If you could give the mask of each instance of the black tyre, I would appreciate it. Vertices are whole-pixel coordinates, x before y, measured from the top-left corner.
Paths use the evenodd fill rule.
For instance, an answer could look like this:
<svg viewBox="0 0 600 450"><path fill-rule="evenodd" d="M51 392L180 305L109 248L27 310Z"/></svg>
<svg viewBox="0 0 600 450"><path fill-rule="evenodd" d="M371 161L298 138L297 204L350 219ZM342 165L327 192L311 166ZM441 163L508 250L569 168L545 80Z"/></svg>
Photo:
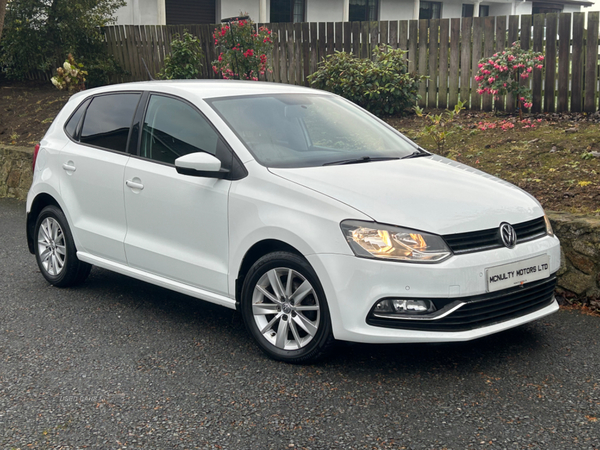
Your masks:
<svg viewBox="0 0 600 450"><path fill-rule="evenodd" d="M264 256L254 263L244 280L241 301L241 311L244 322L248 330L263 351L271 358L290 363L311 363L325 356L333 347L334 341L327 302L321 285L314 271L305 259L295 254L286 252L275 252Z"/></svg>
<svg viewBox="0 0 600 450"><path fill-rule="evenodd" d="M66 219L62 211L57 207L52 205L44 208L38 216L34 231L35 247L35 254L38 265L43 276L49 283L57 287L65 287L79 284L86 279L92 266L77 259L74 241Z"/></svg>

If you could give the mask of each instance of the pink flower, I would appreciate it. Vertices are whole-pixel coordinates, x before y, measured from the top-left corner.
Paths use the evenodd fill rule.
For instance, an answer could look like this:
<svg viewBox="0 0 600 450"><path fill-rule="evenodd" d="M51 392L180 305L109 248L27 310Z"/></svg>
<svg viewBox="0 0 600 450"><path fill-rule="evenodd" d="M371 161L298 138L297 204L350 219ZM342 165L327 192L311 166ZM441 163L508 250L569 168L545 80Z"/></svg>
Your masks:
<svg viewBox="0 0 600 450"><path fill-rule="evenodd" d="M485 65L483 63L479 63L478 66L478 68L481 68Z"/></svg>
<svg viewBox="0 0 600 450"><path fill-rule="evenodd" d="M529 66L527 69L527 72L531 72L532 70L531 66L530 68Z"/></svg>
<svg viewBox="0 0 600 450"><path fill-rule="evenodd" d="M489 76L488 81L490 84L494 82L495 80L495 78L494 77L490 77Z"/></svg>

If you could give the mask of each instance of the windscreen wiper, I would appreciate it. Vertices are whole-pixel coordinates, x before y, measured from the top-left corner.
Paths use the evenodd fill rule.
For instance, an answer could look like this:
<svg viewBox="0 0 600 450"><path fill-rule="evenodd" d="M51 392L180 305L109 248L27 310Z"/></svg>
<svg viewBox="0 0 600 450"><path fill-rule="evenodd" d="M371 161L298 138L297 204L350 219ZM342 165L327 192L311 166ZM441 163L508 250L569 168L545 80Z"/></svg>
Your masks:
<svg viewBox="0 0 600 450"><path fill-rule="evenodd" d="M408 159L426 156L430 156L433 154L425 150L419 147L419 148L410 154L406 156L402 157L402 159Z"/></svg>
<svg viewBox="0 0 600 450"><path fill-rule="evenodd" d="M354 164L378 161L397 160L401 158L397 157L377 157L363 156L365 157L337 161L324 163L323 166L334 165L339 165Z"/></svg>

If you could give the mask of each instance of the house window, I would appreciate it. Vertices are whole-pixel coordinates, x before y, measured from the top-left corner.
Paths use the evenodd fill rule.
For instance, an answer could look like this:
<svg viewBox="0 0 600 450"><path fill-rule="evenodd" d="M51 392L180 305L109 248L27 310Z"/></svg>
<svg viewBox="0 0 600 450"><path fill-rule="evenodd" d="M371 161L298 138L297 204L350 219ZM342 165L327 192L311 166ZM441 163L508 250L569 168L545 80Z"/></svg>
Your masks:
<svg viewBox="0 0 600 450"><path fill-rule="evenodd" d="M473 17L474 13L474 5L472 4L463 4L462 7L462 12L461 17L465 18L466 17Z"/></svg>
<svg viewBox="0 0 600 450"><path fill-rule="evenodd" d="M305 21L305 0L270 0L270 23L288 22L292 22L296 23Z"/></svg>
<svg viewBox="0 0 600 450"><path fill-rule="evenodd" d="M461 17L474 17L474 5L472 4L463 4L462 7L462 13ZM479 8L479 17L485 17L489 16L489 6L487 5L480 5Z"/></svg>
<svg viewBox="0 0 600 450"><path fill-rule="evenodd" d="M212 24L217 23L216 14L216 0L199 0L195 1L183 0L165 0L166 21L167 25L192 24Z"/></svg>
<svg viewBox="0 0 600 450"><path fill-rule="evenodd" d="M378 0L349 0L349 21L377 21L379 16L378 11L379 7Z"/></svg>
<svg viewBox="0 0 600 450"><path fill-rule="evenodd" d="M560 13L564 10L561 5L536 2L534 1L532 9L532 14L539 14L556 13Z"/></svg>
<svg viewBox="0 0 600 450"><path fill-rule="evenodd" d="M437 19L441 18L441 11L442 3L440 2L420 1L419 19Z"/></svg>

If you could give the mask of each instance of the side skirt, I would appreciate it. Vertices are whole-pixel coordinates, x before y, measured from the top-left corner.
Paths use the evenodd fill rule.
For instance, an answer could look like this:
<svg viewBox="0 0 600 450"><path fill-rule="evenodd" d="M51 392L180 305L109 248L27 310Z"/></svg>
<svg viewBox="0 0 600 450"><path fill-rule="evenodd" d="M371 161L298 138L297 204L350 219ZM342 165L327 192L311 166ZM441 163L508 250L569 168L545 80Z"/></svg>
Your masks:
<svg viewBox="0 0 600 450"><path fill-rule="evenodd" d="M231 298L195 287L134 268L118 263L113 262L87 253L78 251L77 254L78 259L84 262L137 279L171 290L232 309L236 309L236 300Z"/></svg>

